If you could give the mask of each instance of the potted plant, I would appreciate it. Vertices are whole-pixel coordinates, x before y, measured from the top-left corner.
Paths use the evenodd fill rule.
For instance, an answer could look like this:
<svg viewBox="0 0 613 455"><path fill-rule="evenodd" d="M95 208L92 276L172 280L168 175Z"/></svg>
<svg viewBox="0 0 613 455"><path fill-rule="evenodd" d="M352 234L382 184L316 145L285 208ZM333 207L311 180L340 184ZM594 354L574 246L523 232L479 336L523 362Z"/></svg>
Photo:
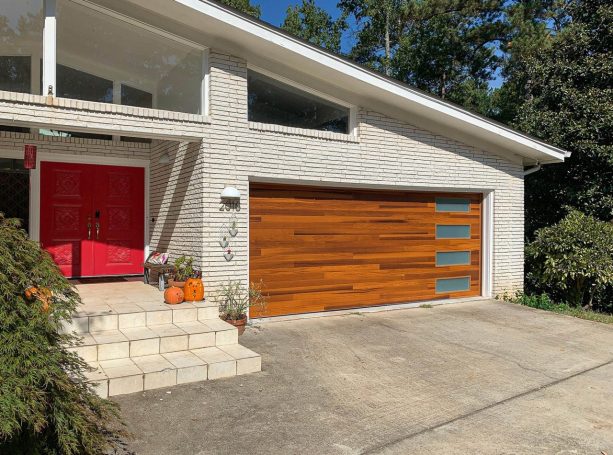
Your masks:
<svg viewBox="0 0 613 455"><path fill-rule="evenodd" d="M263 282L253 283L247 288L243 285L241 281L229 281L228 284L222 286L215 296L215 302L219 305L220 315L222 319L236 327L240 336L244 333L247 320L247 312L249 308L256 307L263 309L266 305L266 299L262 291Z"/></svg>
<svg viewBox="0 0 613 455"><path fill-rule="evenodd" d="M174 262L174 271L171 278L169 280L169 285L183 289L186 281L190 278L195 277L195 271L193 267L193 263L194 259L191 257L187 257L183 255L178 258Z"/></svg>

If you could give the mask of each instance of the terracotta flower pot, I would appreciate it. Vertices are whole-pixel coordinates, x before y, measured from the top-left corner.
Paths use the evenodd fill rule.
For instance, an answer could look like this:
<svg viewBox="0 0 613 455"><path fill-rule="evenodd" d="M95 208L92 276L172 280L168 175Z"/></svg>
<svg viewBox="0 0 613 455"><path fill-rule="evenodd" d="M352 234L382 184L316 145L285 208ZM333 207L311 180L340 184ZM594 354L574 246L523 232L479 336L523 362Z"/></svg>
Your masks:
<svg viewBox="0 0 613 455"><path fill-rule="evenodd" d="M245 331L247 321L247 317L245 315L243 318L236 320L228 319L225 321L232 325L238 329L238 336L242 335Z"/></svg>
<svg viewBox="0 0 613 455"><path fill-rule="evenodd" d="M169 286L172 287L177 287L183 289L185 285L186 282L184 281L176 281L173 279L169 279L168 282Z"/></svg>
<svg viewBox="0 0 613 455"><path fill-rule="evenodd" d="M183 289L186 301L191 302L198 301L202 301L204 298L204 286L202 280L199 278L191 278L186 281Z"/></svg>
<svg viewBox="0 0 613 455"><path fill-rule="evenodd" d="M184 293L182 289L178 287L169 287L164 293L164 297L165 303L172 305L181 304L184 300Z"/></svg>

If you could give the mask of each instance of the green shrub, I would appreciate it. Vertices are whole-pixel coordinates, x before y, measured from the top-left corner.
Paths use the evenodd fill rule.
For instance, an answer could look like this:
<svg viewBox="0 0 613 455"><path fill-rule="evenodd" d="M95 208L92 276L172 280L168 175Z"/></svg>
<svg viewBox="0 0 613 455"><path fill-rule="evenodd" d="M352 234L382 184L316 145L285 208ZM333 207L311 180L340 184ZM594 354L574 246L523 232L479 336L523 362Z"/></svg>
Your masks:
<svg viewBox="0 0 613 455"><path fill-rule="evenodd" d="M574 307L582 306L604 309L608 303L605 299L607 288L613 285L613 224L604 222L573 209L564 219L554 226L543 228L537 231L535 240L526 246L527 274L528 291L545 292L552 296L554 300L567 303Z"/></svg>
<svg viewBox="0 0 613 455"><path fill-rule="evenodd" d="M505 293L496 298L514 303L524 305L530 307L584 319L609 324L613 324L613 314L609 314L587 310L582 308L572 307L565 303L558 304L551 300L547 294L531 295L518 292L514 294Z"/></svg>
<svg viewBox="0 0 613 455"><path fill-rule="evenodd" d="M80 300L75 290L61 274L47 253L43 252L35 242L29 241L16 220L6 219L0 214L0 454L100 454L117 445L119 424L116 406L94 394L86 383L82 372L88 367L76 354L69 352L67 348L76 342L76 337L59 333L62 322L70 317ZM32 286L51 291L50 307L45 311L42 300L25 298L24 291Z"/></svg>

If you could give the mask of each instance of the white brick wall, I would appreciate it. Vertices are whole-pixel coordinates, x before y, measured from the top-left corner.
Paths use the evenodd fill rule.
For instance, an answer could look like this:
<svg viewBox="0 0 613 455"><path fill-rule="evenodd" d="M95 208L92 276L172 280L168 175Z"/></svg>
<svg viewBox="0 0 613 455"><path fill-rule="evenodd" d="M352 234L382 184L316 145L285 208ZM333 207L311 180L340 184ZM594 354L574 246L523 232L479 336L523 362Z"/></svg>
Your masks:
<svg viewBox="0 0 613 455"><path fill-rule="evenodd" d="M211 134L203 141L205 186L204 208L206 213L203 255L204 272L209 286L214 288L229 277L248 281L248 197L250 180L282 179L293 182L325 182L331 184L353 184L375 187L379 185L424 188L489 189L494 190L494 293L523 287L523 186L522 165L363 108L358 112L359 142L354 142L344 137L333 139L311 137L288 128L277 133L247 121L247 107L246 62L217 52L211 52ZM242 193L242 209L237 215L241 232L230 244L236 255L231 263L226 262L218 242L220 229L230 218L229 213L219 211L219 194L226 185L236 186Z"/></svg>
<svg viewBox="0 0 613 455"><path fill-rule="evenodd" d="M0 150L8 148L23 150L23 143L36 143L41 151L150 159L150 215L151 249L171 251L175 257L181 254L194 255L203 269L206 287L210 291L229 278L248 280L248 242L249 180L281 179L290 182L325 182L330 185L393 186L420 189L490 189L494 191L494 293L523 287L523 188L522 165L374 112L362 107L358 112L359 140L343 135L309 135L309 131L280 128L275 132L265 125L249 124L247 117L246 61L213 51L211 55L211 116L198 128L202 135L202 142L155 141L150 145L76 139L49 138L0 132ZM222 228L235 215L239 223L239 235L230 241L236 257L230 262L226 261L218 241ZM228 184L242 191L242 209L234 214L221 207L219 194ZM181 126L168 119L168 129L181 135ZM170 164L159 164L159 157L168 152L172 158ZM195 131L191 123L184 133L190 137ZM108 121L122 121L116 115Z"/></svg>

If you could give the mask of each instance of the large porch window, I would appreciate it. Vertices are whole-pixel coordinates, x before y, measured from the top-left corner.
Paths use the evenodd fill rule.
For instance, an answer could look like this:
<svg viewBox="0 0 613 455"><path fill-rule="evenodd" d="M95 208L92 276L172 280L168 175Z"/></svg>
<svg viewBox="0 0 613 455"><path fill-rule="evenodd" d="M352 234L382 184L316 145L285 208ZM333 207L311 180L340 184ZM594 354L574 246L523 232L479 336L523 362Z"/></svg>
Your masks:
<svg viewBox="0 0 613 455"><path fill-rule="evenodd" d="M203 114L203 107L204 49L178 37L155 29L139 22L81 0L57 0L57 96L196 114Z"/></svg>
<svg viewBox="0 0 613 455"><path fill-rule="evenodd" d="M0 90L23 93L40 94L41 66L41 60L43 52L43 0L24 0L17 2L4 2L0 11ZM0 125L0 131L28 132L29 129L20 127Z"/></svg>
<svg viewBox="0 0 613 455"><path fill-rule="evenodd" d="M54 96L83 100L206 115L205 91L206 47L85 0L20 0L3 2L0 12L0 90L46 95L51 84Z"/></svg>
<svg viewBox="0 0 613 455"><path fill-rule="evenodd" d="M41 61L43 50L43 0L22 0L18 2L3 2L0 11L0 90L25 93L40 94Z"/></svg>

